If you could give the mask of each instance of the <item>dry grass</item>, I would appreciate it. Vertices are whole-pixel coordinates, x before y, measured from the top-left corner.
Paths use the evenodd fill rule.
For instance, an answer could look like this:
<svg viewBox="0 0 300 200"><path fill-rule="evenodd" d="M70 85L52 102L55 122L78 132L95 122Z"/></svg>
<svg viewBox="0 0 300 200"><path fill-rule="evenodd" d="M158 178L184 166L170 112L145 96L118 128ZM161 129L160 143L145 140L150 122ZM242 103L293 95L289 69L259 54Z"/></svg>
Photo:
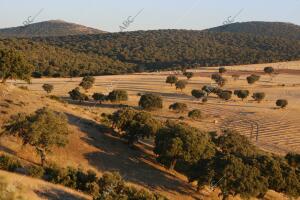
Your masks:
<svg viewBox="0 0 300 200"><path fill-rule="evenodd" d="M249 137L252 128L249 120L258 124L258 141L252 140L255 144L267 150L283 154L289 151L300 152L300 114L299 110L300 84L299 74L300 68L300 62L293 62L283 64L292 69L281 69L280 74L271 80L269 76L262 75L261 80L254 85L249 86L245 79L247 75L259 72L265 65L256 65L248 68L236 67L225 75L229 81L225 89L247 89L253 92L263 92L267 93L266 100L259 104L255 103L249 98L243 102L235 97L226 103L212 96L205 105L199 103L192 98L189 92L193 89L201 89L204 84L212 84L209 75L217 70L213 68L206 69L196 73L195 77L190 81L187 87L182 93L164 82L168 72L160 73L149 73L121 76L108 76L96 77L96 84L89 92L90 96L94 92L108 93L111 89L124 89L128 91L130 96L127 104L131 106L137 106L139 98L138 93L152 92L161 95L164 100L164 109L153 113L157 117L164 120L169 119L177 120L183 114L187 123L205 130L215 130L219 132L221 128L230 127L238 130ZM117 170L129 181L133 184L151 189L167 196L172 199L192 199L196 198L217 199L216 194L205 190L201 194L197 194L192 186L188 184L185 177L179 174L169 172L157 163L150 149L140 146L141 150L132 150L118 138L112 136L109 131L99 123L100 113L110 113L118 109L117 105L106 103L97 106L93 103L73 104L64 104L47 98L41 86L45 83L53 84L55 88L52 93L67 100L69 91L79 85L81 78L65 79L61 78L57 79L34 79L31 85L27 85L30 91L21 90L13 86L0 86L0 124L4 122L10 115L19 112L31 112L43 106L49 106L55 110L66 113L70 122L70 129L73 133L67 147L63 149L55 149L54 153L48 157L50 161L73 166L81 166L85 169L94 169L100 174L106 171ZM39 162L38 158L32 148L20 146L20 142L13 138L1 138L0 150L16 155L21 158L31 162ZM186 102L190 110L196 108L202 110L205 116L200 122L192 121L187 119L187 113L181 114L176 114L168 110L168 105L175 102ZM283 110L274 109L277 98L286 98L289 102L289 107ZM240 80L234 82L230 76L234 73L242 74ZM267 199L275 199L274 193L270 192ZM25 84L17 81L17 86ZM185 79L181 75L179 79ZM278 195L277 199L282 199Z"/></svg>

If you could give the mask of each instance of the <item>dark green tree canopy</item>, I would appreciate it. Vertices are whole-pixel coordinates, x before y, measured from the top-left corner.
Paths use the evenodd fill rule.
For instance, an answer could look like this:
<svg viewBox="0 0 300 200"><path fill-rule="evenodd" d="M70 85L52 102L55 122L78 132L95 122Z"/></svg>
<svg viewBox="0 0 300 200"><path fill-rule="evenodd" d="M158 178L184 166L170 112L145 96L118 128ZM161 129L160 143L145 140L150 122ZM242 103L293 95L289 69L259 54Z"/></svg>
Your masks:
<svg viewBox="0 0 300 200"><path fill-rule="evenodd" d="M171 75L166 78L166 83L172 84L171 85L171 86L177 82L178 80L177 76L173 75Z"/></svg>
<svg viewBox="0 0 300 200"><path fill-rule="evenodd" d="M152 110L159 109L163 108L163 101L161 97L157 95L149 93L147 94L142 95L139 101L139 107L140 105L143 109L148 110Z"/></svg>
<svg viewBox="0 0 300 200"><path fill-rule="evenodd" d="M192 72L184 72L183 75L186 76L188 80L192 78L194 75L194 73Z"/></svg>
<svg viewBox="0 0 300 200"><path fill-rule="evenodd" d="M17 115L11 117L10 121L4 125L3 129L5 134L10 135L16 136L22 139L24 145L28 144L34 147L41 157L42 164L43 166L46 158L46 153L51 152L52 147L63 147L67 144L68 140L67 136L69 135L68 126L68 122L67 118L64 114L55 112L47 108L43 108L38 110L34 114L26 115L21 113Z"/></svg>
<svg viewBox="0 0 300 200"><path fill-rule="evenodd" d="M55 87L51 84L45 84L42 86L44 90L48 93L51 93L54 88Z"/></svg>
<svg viewBox="0 0 300 200"><path fill-rule="evenodd" d="M281 107L279 108L283 108L287 107L288 103L289 102L285 99L278 99L276 102L276 106Z"/></svg>
<svg viewBox="0 0 300 200"><path fill-rule="evenodd" d="M192 96L198 99L205 97L207 93L205 91L201 90L192 90L191 92Z"/></svg>
<svg viewBox="0 0 300 200"><path fill-rule="evenodd" d="M115 89L117 90L114 90L108 94L107 99L111 101L111 102L115 102L126 101L128 100L128 95L127 91L119 89Z"/></svg>
<svg viewBox="0 0 300 200"><path fill-rule="evenodd" d="M178 102L175 103L170 105L169 108L169 109L173 110L177 112L185 112L187 109L187 104Z"/></svg>
<svg viewBox="0 0 300 200"><path fill-rule="evenodd" d="M246 78L248 83L249 84L253 84L258 81L259 81L260 77L261 76L253 74L251 75Z"/></svg>
<svg viewBox="0 0 300 200"><path fill-rule="evenodd" d="M188 117L194 120L196 120L201 119L202 115L202 114L201 110L197 109L195 109L193 110L188 113Z"/></svg>
<svg viewBox="0 0 300 200"><path fill-rule="evenodd" d="M21 54L13 50L0 50L0 79L1 77L3 83L5 83L7 79L18 79L30 82L30 79L33 69L32 65L28 64L25 60L21 55Z"/></svg>
<svg viewBox="0 0 300 200"><path fill-rule="evenodd" d="M81 102L84 101L88 101L89 99L89 97L85 94L80 92L80 90L78 87L74 89L69 92L69 94L72 100L77 100Z"/></svg>
<svg viewBox="0 0 300 200"><path fill-rule="evenodd" d="M180 89L182 92L183 88L184 90L188 82L185 80L180 80L175 83L176 89Z"/></svg>
<svg viewBox="0 0 300 200"><path fill-rule="evenodd" d="M257 93L253 93L252 98L259 103L264 99L266 95L265 94L264 92L255 92Z"/></svg>
<svg viewBox="0 0 300 200"><path fill-rule="evenodd" d="M234 93L237 97L243 100L248 97L250 93L249 94L249 90L235 90Z"/></svg>

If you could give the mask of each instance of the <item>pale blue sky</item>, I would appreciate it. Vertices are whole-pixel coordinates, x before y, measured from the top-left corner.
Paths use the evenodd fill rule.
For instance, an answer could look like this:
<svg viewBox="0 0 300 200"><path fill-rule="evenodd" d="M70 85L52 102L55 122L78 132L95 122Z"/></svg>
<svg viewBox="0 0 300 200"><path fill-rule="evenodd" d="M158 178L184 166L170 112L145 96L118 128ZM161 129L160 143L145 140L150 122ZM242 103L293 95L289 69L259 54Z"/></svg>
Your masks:
<svg viewBox="0 0 300 200"><path fill-rule="evenodd" d="M127 31L138 30L161 29L192 29L199 30L221 25L227 17L235 15L242 9L243 10L236 20L237 22L254 21L273 21L290 22L300 25L300 0L202 0L106 0L22 0L0 0L0 28L16 26L20 26L27 17L36 15L42 9L44 9L40 15L36 18L36 22L54 19L59 19L113 32L119 31L119 26L129 16L133 16L142 9L144 9L141 13L129 27Z"/></svg>

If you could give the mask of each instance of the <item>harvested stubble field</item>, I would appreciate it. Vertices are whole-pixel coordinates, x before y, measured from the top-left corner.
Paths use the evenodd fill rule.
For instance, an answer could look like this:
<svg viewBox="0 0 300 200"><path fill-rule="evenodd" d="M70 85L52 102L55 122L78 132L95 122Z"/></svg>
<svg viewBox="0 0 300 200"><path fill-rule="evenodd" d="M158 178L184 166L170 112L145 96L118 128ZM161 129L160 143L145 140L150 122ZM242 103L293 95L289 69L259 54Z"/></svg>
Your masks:
<svg viewBox="0 0 300 200"><path fill-rule="evenodd" d="M147 73L128 75L106 76L97 77L93 88L88 91L90 96L95 92L101 92L106 94L113 89L123 89L129 92L129 101L123 103L137 108L140 94L149 92L161 95L164 101L164 106L162 110L153 112L154 116L163 120L169 119L178 120L179 116L184 116L184 121L196 127L210 131L219 131L223 128L233 128L248 136L252 133L255 136L258 132L258 140L254 136L252 140L260 147L272 152L283 154L289 151L300 152L300 99L300 62L292 62L283 64L257 65L245 67L228 67L228 72L224 75L229 81L224 88L232 90L239 89L247 89L251 92L266 92L266 99L260 103L253 102L251 97L243 101L235 97L227 102L223 101L212 95L206 104L199 103L191 95L191 89L201 89L203 85L214 84L210 77L212 73L216 72L218 68L207 68L195 72L195 76L190 81L186 88L182 92L165 83L166 76L173 72ZM167 171L156 162L150 146L140 144L140 150L132 150L118 138L111 135L111 131L101 126L100 119L101 113L110 113L120 108L118 105L105 102L96 105L93 101L80 103L69 100L68 92L78 86L81 78L45 78L32 80L32 84L28 85L17 81L18 86L27 86L29 91L22 90L8 83L8 86L1 88L2 93L0 97L1 108L0 125L11 115L20 112L32 112L43 106L49 106L53 109L67 114L70 124L70 128L73 133L67 147L63 149L55 149L54 153L49 156L49 160L53 162L62 163L66 166L80 166L86 169L95 169L100 175L105 171L117 170L132 184L151 189L165 195L171 199L192 199L196 198L217 199L216 192L204 191L200 194L196 193L194 188L188 184L186 178L180 174ZM0 151L15 155L24 160L38 163L39 159L32 148L21 146L18 140L10 138L1 138ZM177 114L168 109L169 105L175 102L186 102L190 110L197 108L203 112L204 116L200 121L189 120L186 113ZM271 80L269 76L261 74L261 79L253 85L248 85L245 77L253 73L260 74L264 66L283 66L287 68L280 67L279 74ZM68 104L55 101L47 98L41 86L45 83L54 84L54 89L52 94L60 97L69 102ZM275 109L275 101L280 98L288 99L290 105L285 109ZM282 199L282 196L269 192L266 199ZM230 76L235 73L241 74L240 80L234 81ZM187 79L180 74L180 79Z"/></svg>

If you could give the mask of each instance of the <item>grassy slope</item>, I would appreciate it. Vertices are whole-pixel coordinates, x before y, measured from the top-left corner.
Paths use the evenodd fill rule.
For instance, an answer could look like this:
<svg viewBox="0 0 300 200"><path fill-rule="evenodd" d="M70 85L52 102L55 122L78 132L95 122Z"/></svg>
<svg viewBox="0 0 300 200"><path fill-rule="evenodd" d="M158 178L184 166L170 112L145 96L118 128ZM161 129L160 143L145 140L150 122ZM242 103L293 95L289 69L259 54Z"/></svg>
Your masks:
<svg viewBox="0 0 300 200"><path fill-rule="evenodd" d="M77 200L91 200L92 198L86 195L80 193L71 189L56 185L36 179L0 170L0 177L6 181L7 185L7 190L15 191L24 197L24 200L32 200L47 199L64 200L68 199Z"/></svg>
<svg viewBox="0 0 300 200"><path fill-rule="evenodd" d="M80 165L85 169L95 169L100 174L106 171L119 170L126 180L136 185L150 189L161 193L172 199L191 199L194 197L202 197L208 199L217 199L215 193L209 194L207 189L200 194L196 194L191 186L186 182L186 178L181 175L168 172L161 166L155 162L155 158L150 149L140 145L141 151L129 149L124 143L117 138L110 135L110 131L102 127L97 121L101 112L111 112L116 109L113 105L108 104L90 110L80 106L70 104L64 105L55 101L46 98L40 88L40 81L51 81L55 83L56 89L54 93L60 96L65 96L69 88L75 86L79 80L75 79L42 79L33 81L33 85L29 86L32 91L25 91L9 85L4 87L0 85L0 111L6 111L8 114L0 114L0 125L12 114L19 112L26 112L30 113L39 108L47 105L57 111L64 112L69 116L70 124L70 129L73 133L70 139L69 145L64 149L55 149L53 154L49 156L49 160L53 162L61 163L65 166L69 165L74 166ZM104 85L103 81L107 83L112 79L119 83L118 87L126 87L131 89L140 88L140 90L130 91L131 100L128 104L136 105L137 98L136 91L155 90L152 85L156 83L157 87L162 80L157 78L157 76L147 76L135 75L137 76L124 76L102 77L105 79L96 82L96 87L104 89ZM22 159L32 162L40 162L32 148L27 147L22 148L19 142L14 138L2 138L0 141L0 150L9 153L16 155ZM182 94L176 97L177 93L167 85L163 85L160 90L164 95L169 94L174 94L176 99L181 99ZM283 199L277 194L271 192L266 199L275 199L274 195L279 199ZM156 113L158 116L162 114L171 116L174 115L166 110L161 113ZM13 100L13 103L8 103L4 100ZM144 82L136 82L141 78ZM8 104L8 108L3 107L4 104ZM149 83L149 78L154 81ZM174 100L172 97L168 102ZM264 104L259 106L265 106ZM130 78L135 77L135 79Z"/></svg>

